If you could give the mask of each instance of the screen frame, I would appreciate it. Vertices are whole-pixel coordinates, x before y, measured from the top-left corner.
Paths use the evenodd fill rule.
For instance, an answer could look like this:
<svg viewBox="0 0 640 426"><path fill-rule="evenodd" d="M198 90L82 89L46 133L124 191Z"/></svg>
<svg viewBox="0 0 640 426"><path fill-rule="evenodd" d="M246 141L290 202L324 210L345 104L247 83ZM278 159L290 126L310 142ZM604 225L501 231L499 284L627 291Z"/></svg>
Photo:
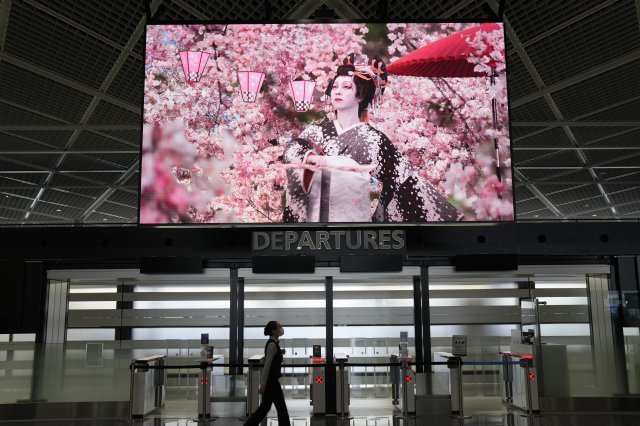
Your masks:
<svg viewBox="0 0 640 426"><path fill-rule="evenodd" d="M159 20L155 18L149 18L145 23L142 36L144 40L143 63L141 74L142 82L146 79L145 70L147 51L147 31L150 26L164 25L288 25L307 24L311 25L334 24L435 24L442 23L465 24L477 24L494 23L502 25L504 45L505 67L505 85L507 92L507 111L509 139L509 153L511 161L510 170L512 178L511 189L512 196L513 220L492 221L484 220L467 221L411 222L259 222L247 223L243 222L197 223L141 223L142 172L143 138L145 115L145 84L142 85L141 98L139 162L138 181L138 206L136 226L146 228L217 228L221 229L238 228L272 228L328 228L332 227L349 228L395 228L441 226L461 226L513 224L517 223L516 183L514 178L513 147L512 103L510 85L510 80L508 76L509 64L509 53L507 47L507 33L506 24L503 20L494 18L476 19L404 19L400 20L386 19L341 19L330 18L277 20L273 19L253 20L195 20L191 19L181 20Z"/></svg>

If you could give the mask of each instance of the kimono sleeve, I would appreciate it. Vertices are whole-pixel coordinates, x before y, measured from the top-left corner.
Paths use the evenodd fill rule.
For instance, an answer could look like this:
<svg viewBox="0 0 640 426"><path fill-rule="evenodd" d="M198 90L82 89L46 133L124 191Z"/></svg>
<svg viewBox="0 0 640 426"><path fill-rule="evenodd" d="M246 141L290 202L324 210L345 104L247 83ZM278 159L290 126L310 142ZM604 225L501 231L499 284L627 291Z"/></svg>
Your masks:
<svg viewBox="0 0 640 426"><path fill-rule="evenodd" d="M444 221L459 221L463 215L453 206L447 200L437 189L418 174L392 143L386 135L381 134L379 156L378 178L382 183L382 188L379 207L374 216L374 220L388 222L421 222Z"/></svg>

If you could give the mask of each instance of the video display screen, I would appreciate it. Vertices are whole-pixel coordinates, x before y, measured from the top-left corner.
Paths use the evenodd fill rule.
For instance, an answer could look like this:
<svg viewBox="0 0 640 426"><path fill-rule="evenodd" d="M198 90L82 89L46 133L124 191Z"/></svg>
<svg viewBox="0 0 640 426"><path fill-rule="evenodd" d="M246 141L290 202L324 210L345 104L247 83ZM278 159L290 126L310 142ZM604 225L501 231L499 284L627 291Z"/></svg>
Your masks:
<svg viewBox="0 0 640 426"><path fill-rule="evenodd" d="M437 23L345 23L148 25L146 31L145 71L139 224L148 224L389 223L416 223L474 221L514 221L514 211L504 35L502 23Z"/></svg>

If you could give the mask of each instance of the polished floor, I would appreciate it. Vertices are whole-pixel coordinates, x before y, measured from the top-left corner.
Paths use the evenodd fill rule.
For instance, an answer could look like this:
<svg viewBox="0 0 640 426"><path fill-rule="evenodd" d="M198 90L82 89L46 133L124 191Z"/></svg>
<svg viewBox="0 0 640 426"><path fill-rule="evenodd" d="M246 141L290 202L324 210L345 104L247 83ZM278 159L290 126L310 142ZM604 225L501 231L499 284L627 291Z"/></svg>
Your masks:
<svg viewBox="0 0 640 426"><path fill-rule="evenodd" d="M311 416L309 402L305 399L291 399L287 400L292 426L495 426L637 426L640 422L640 411L635 413L558 413L527 416L521 413L506 410L496 398L471 398L467 400L466 416L461 418L444 415L440 416L428 415L411 418L402 418L386 400L376 399L359 399L353 401L349 418L343 418L332 416ZM144 426L186 426L190 425L239 426L243 425L244 403L212 403L213 418L205 420L198 420L194 401L170 401L162 409L152 412L146 419L130 422L124 419L97 418L87 419L72 418L66 419L48 419L15 421L4 421L0 419L0 425L75 426L113 426L129 424ZM278 426L275 410L272 410L261 426Z"/></svg>

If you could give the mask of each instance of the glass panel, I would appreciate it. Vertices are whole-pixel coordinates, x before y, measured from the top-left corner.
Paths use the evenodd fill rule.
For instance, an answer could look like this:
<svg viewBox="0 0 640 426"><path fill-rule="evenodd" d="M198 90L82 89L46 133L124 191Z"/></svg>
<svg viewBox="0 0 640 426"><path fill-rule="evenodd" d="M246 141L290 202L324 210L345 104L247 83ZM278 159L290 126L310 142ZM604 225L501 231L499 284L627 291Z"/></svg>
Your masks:
<svg viewBox="0 0 640 426"><path fill-rule="evenodd" d="M285 329L285 334L281 339L280 347L286 351L284 364L306 364L310 362L313 345L322 345L322 356L325 356L326 340L326 316L325 281L323 276L308 276L303 277L262 275L258 276L249 275L245 277L244 340L244 362L248 364L248 358L254 355L263 355L265 346L264 326L271 320L279 321ZM309 398L308 367L289 367L283 369L282 385L286 398Z"/></svg>
<svg viewBox="0 0 640 426"><path fill-rule="evenodd" d="M344 353L349 355L349 362L366 364L389 363L391 354L398 355L401 332L406 332L408 336L409 355L415 356L413 297L413 277L409 275L397 275L371 274L365 279L360 280L352 278L347 274L334 277L334 353ZM388 404L391 410L391 380L389 366L377 367L371 365L349 367L352 404L352 411L357 409L357 398L387 398L389 402L380 401L379 404Z"/></svg>

